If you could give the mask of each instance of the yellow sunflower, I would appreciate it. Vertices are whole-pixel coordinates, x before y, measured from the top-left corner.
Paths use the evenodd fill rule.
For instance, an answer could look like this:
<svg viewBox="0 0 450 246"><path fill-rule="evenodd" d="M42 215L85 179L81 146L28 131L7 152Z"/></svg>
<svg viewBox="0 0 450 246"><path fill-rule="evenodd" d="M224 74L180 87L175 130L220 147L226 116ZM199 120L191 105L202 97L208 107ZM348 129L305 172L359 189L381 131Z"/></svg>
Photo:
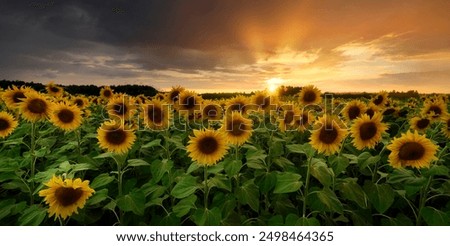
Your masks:
<svg viewBox="0 0 450 246"><path fill-rule="evenodd" d="M375 113L379 113L380 111L378 107L372 103L369 103L367 106L365 111L364 114L367 114L369 117L373 117Z"/></svg>
<svg viewBox="0 0 450 246"><path fill-rule="evenodd" d="M105 86L101 88L100 93L100 97L105 100L107 101L108 100L114 97L114 93L112 89L108 86Z"/></svg>
<svg viewBox="0 0 450 246"><path fill-rule="evenodd" d="M154 95L152 99L155 100L163 101L167 99L166 98L167 95L161 92L157 93L155 96ZM145 104L145 99L144 102Z"/></svg>
<svg viewBox="0 0 450 246"><path fill-rule="evenodd" d="M328 115L324 115L315 122L310 139L310 143L314 149L316 149L319 153L323 153L326 155L331 155L339 151L342 143L347 134L347 130L337 122L340 120L335 116Z"/></svg>
<svg viewBox="0 0 450 246"><path fill-rule="evenodd" d="M35 91L30 91L25 94L26 99L21 102L19 108L23 118L31 122L35 122L46 119L49 117L53 107L53 103L48 100L45 96Z"/></svg>
<svg viewBox="0 0 450 246"><path fill-rule="evenodd" d="M0 138L4 138L10 135L15 129L18 125L18 123L14 118L13 116L6 112L0 112Z"/></svg>
<svg viewBox="0 0 450 246"><path fill-rule="evenodd" d="M249 139L252 134L253 129L252 128L252 120L248 119L244 117L238 112L233 112L225 116L223 124L220 130L223 132L226 137L227 142L235 145L239 146L245 143Z"/></svg>
<svg viewBox="0 0 450 246"><path fill-rule="evenodd" d="M185 90L179 94L179 99L176 104L178 111L184 115L188 115L200 111L200 107L202 100L202 99L198 94L193 91L189 91Z"/></svg>
<svg viewBox="0 0 450 246"><path fill-rule="evenodd" d="M106 149L107 151L122 154L127 152L132 146L135 141L136 137L134 131L127 125L117 123L114 121L107 121L102 124L97 130L99 145L102 149Z"/></svg>
<svg viewBox="0 0 450 246"><path fill-rule="evenodd" d="M50 115L50 121L56 126L60 128L65 131L70 131L74 130L80 126L81 124L82 119L81 115L82 115L81 111L77 106L73 105L68 105L64 102L60 102L55 104Z"/></svg>
<svg viewBox="0 0 450 246"><path fill-rule="evenodd" d="M446 116L443 120L444 123L442 127L442 132L446 137L450 139L450 116Z"/></svg>
<svg viewBox="0 0 450 246"><path fill-rule="evenodd" d="M266 113L277 108L278 101L278 97L274 95L271 95L265 91L258 91L253 95L251 100L253 104L255 104L258 108L258 110L261 110L266 112Z"/></svg>
<svg viewBox="0 0 450 246"><path fill-rule="evenodd" d="M19 88L13 85L12 87L6 90L2 93L2 98L8 108L12 109L16 109L22 101L26 98L25 94L30 91L33 90L27 87L21 87Z"/></svg>
<svg viewBox="0 0 450 246"><path fill-rule="evenodd" d="M438 119L438 118L447 116L447 107L446 103L442 100L430 100L426 101L422 110L422 114L431 116L434 119Z"/></svg>
<svg viewBox="0 0 450 246"><path fill-rule="evenodd" d="M95 191L89 187L89 181L87 180L83 181L79 178L75 179L70 179L68 178L64 179L59 176L54 176L45 184L48 188L40 191L38 196L44 197L45 203L49 205L49 217L54 215L55 219L61 217L63 220L70 216L74 213L78 214L78 209L82 209L84 207L87 200Z"/></svg>
<svg viewBox="0 0 450 246"><path fill-rule="evenodd" d="M417 131L422 132L422 133L426 131L427 128L431 125L432 121L430 118L431 117L424 116L426 117L416 117L418 116L411 118L410 123L410 128Z"/></svg>
<svg viewBox="0 0 450 246"><path fill-rule="evenodd" d="M73 98L71 99L73 100L71 100L73 104L75 104L78 108L83 109L89 105L89 100L83 96L78 96Z"/></svg>
<svg viewBox="0 0 450 246"><path fill-rule="evenodd" d="M313 124L314 120L315 117L308 111L303 110L299 116L295 115L294 123L294 127L300 132L304 132L309 126Z"/></svg>
<svg viewBox="0 0 450 246"><path fill-rule="evenodd" d="M313 85L309 85L302 88L299 94L299 103L303 105L319 104L322 100L321 96L321 92L318 88Z"/></svg>
<svg viewBox="0 0 450 246"><path fill-rule="evenodd" d="M374 148L377 143L381 141L382 135L388 128L386 124L382 122L382 117L380 113L376 113L371 118L368 114L363 114L362 116L355 119L353 124L351 128L351 135L353 139L353 144L357 149L361 150L365 148Z"/></svg>
<svg viewBox="0 0 450 246"><path fill-rule="evenodd" d="M382 91L380 92L372 98L371 102L376 106L382 108L384 107L388 100L388 92L386 91Z"/></svg>
<svg viewBox="0 0 450 246"><path fill-rule="evenodd" d="M389 156L389 161L391 165L395 168L405 167L410 166L416 168L429 167L431 162L432 161L437 159L435 155L438 148L437 146L424 136L415 131L414 133L411 132L403 133L401 137L394 139L387 147L391 152Z"/></svg>
<svg viewBox="0 0 450 246"><path fill-rule="evenodd" d="M53 82L49 82L46 86L47 94L56 97L61 97L63 95L64 91L64 89L62 87L58 86L52 81Z"/></svg>
<svg viewBox="0 0 450 246"><path fill-rule="evenodd" d="M172 87L170 91L168 93L166 99L168 103L172 103L172 104L176 103L179 100L180 94L186 89L180 86L175 86L177 87Z"/></svg>
<svg viewBox="0 0 450 246"><path fill-rule="evenodd" d="M362 101L358 100L353 100L346 104L346 105L343 110L343 115L349 122L361 116L366 110L366 106Z"/></svg>
<svg viewBox="0 0 450 246"><path fill-rule="evenodd" d="M234 111L239 112L243 114L246 114L247 109L250 104L249 100L247 97L240 95L241 96L236 96L228 100L226 103L225 109L227 114L228 114Z"/></svg>
<svg viewBox="0 0 450 246"><path fill-rule="evenodd" d="M115 95L109 102L107 105L108 115L109 113L110 118L117 121L122 120L128 120L134 115L136 108L136 106L132 97L127 95L121 94L117 95Z"/></svg>
<svg viewBox="0 0 450 246"><path fill-rule="evenodd" d="M203 119L212 121L221 120L223 116L223 112L222 107L217 103L212 101L206 100L208 101L205 100L201 106L201 114Z"/></svg>
<svg viewBox="0 0 450 246"><path fill-rule="evenodd" d="M281 132L285 132L287 130L295 128L298 128L295 123L296 123L295 119L300 119L301 115L301 114L300 110L292 105L292 107L289 107L281 111L282 116L280 120L279 118L279 128Z"/></svg>
<svg viewBox="0 0 450 246"><path fill-rule="evenodd" d="M187 151L190 158L195 161L200 165L207 166L211 166L215 164L224 157L227 152L228 148L226 138L221 131L217 131L209 129L204 130L193 130L194 136L190 136L190 139L187 146Z"/></svg>
<svg viewBox="0 0 450 246"><path fill-rule="evenodd" d="M142 106L141 117L144 121L145 127L155 130L163 130L168 128L170 124L171 114L170 105L164 103L159 100L152 100L143 105Z"/></svg>

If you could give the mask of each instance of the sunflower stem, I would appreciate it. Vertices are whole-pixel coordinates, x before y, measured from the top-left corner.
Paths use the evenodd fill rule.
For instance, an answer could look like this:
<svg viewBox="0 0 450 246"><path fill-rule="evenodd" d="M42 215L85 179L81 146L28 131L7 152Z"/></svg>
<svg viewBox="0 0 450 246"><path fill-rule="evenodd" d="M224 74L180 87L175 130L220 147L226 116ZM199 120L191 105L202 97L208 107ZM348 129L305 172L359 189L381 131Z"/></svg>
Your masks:
<svg viewBox="0 0 450 246"><path fill-rule="evenodd" d="M209 190L207 177L208 177L207 171L208 173L208 169L205 165L204 170L204 190L205 188L204 195L204 205L205 211L208 207L208 200Z"/></svg>
<svg viewBox="0 0 450 246"><path fill-rule="evenodd" d="M310 169L312 160L312 156L310 157L309 157L307 165L307 172L305 186L304 197L303 201L303 205L302 210L303 218L306 218L306 210L307 200L309 193L310 174Z"/></svg>
<svg viewBox="0 0 450 246"><path fill-rule="evenodd" d="M418 210L416 224L417 226L421 224L422 212L427 200L427 196L428 190L432 180L432 176L431 174L428 178L426 186L422 188L421 193L420 191L419 208Z"/></svg>
<svg viewBox="0 0 450 246"><path fill-rule="evenodd" d="M36 145L35 141L36 133L35 134L36 128L36 124L37 123L33 122L31 124L31 142L30 146L31 164L31 170L30 181L31 179L30 188L30 202L31 206L34 202L34 198L33 195L35 187L34 186L35 168L36 160L35 149Z"/></svg>
<svg viewBox="0 0 450 246"><path fill-rule="evenodd" d="M378 168L379 161L378 160L375 164L374 171L373 169L372 176L372 182L375 182L376 178L376 176ZM382 156L382 155L384 152L386 148L386 145L384 145L383 148L378 155L381 156Z"/></svg>
<svg viewBox="0 0 450 246"><path fill-rule="evenodd" d="M77 145L78 157L81 157L81 131L80 126L79 128L75 130L76 139L77 141Z"/></svg>

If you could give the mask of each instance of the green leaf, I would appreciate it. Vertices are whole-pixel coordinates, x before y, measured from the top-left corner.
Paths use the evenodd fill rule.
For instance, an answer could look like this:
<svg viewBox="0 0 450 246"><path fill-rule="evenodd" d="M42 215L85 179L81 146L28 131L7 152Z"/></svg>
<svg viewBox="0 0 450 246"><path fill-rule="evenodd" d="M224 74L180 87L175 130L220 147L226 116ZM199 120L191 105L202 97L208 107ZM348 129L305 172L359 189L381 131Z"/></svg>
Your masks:
<svg viewBox="0 0 450 246"><path fill-rule="evenodd" d="M141 148L149 148L157 146L161 146L161 139L156 139L148 143L141 146Z"/></svg>
<svg viewBox="0 0 450 246"><path fill-rule="evenodd" d="M91 164L85 163L82 163L78 164L72 165L72 168L71 173L75 173L80 171L91 170L97 170L97 167Z"/></svg>
<svg viewBox="0 0 450 246"><path fill-rule="evenodd" d="M417 177L412 170L405 169L403 168L398 168L400 169L395 169L392 173L388 175L388 179L387 182L393 184L397 184L397 183L401 184L405 184L417 186L421 186L425 184L426 180L426 178L422 177Z"/></svg>
<svg viewBox="0 0 450 246"><path fill-rule="evenodd" d="M312 157L314 155L315 151L309 143L302 144L304 145L296 144L286 145L286 148L292 153L299 153L307 155L308 157Z"/></svg>
<svg viewBox="0 0 450 246"><path fill-rule="evenodd" d="M171 193L172 196L179 199L184 198L192 194L196 191L198 187L197 184L197 179L194 177L189 175L182 178L181 179L175 186L172 190Z"/></svg>
<svg viewBox="0 0 450 246"><path fill-rule="evenodd" d="M192 162L190 166L188 168L186 172L188 174L189 174L199 169L200 169L200 167L196 162Z"/></svg>
<svg viewBox="0 0 450 246"><path fill-rule="evenodd" d="M117 206L123 211L126 212L130 212L130 211L137 215L141 216L144 214L145 204L145 194L140 190L135 190L124 196L118 198L116 202L117 202Z"/></svg>
<svg viewBox="0 0 450 246"><path fill-rule="evenodd" d="M311 167L310 171L312 176L316 178L321 184L327 187L332 186L334 174L331 168L328 168L327 164L323 162L323 161L319 159L313 158L311 162Z"/></svg>
<svg viewBox="0 0 450 246"><path fill-rule="evenodd" d="M103 190L95 191L94 195L87 200L86 204L89 205L94 205L99 203L105 200L108 196L108 189L101 189Z"/></svg>
<svg viewBox="0 0 450 246"><path fill-rule="evenodd" d="M233 159L234 160L224 162L224 169L228 177L232 177L238 174L242 167L242 162L241 160L237 160Z"/></svg>
<svg viewBox="0 0 450 246"><path fill-rule="evenodd" d="M331 163L331 166L335 175L337 176L346 170L346 169L349 165L349 159L343 156L337 156L336 159L335 157Z"/></svg>
<svg viewBox="0 0 450 246"><path fill-rule="evenodd" d="M384 213L393 203L395 194L393 190L389 184L375 184L369 181L366 181L363 188L369 199L371 203L379 213Z"/></svg>
<svg viewBox="0 0 450 246"><path fill-rule="evenodd" d="M45 218L47 213L47 210L43 208L38 205L31 205L30 207L23 211L23 214L19 217L18 221L18 225L23 226L35 226L40 225Z"/></svg>
<svg viewBox="0 0 450 246"><path fill-rule="evenodd" d="M299 174L287 172L282 173L277 171L276 175L276 179L277 181L273 192L277 194L278 193L286 193L295 192L299 190L303 183L300 181L301 175Z"/></svg>
<svg viewBox="0 0 450 246"><path fill-rule="evenodd" d="M173 161L171 160L165 159L161 160L157 159L158 160L153 161L150 168L153 178L153 182L156 183L160 181L165 173L169 173L170 171L173 167Z"/></svg>
<svg viewBox="0 0 450 246"><path fill-rule="evenodd" d="M294 166L294 163L292 162L288 159L284 157L278 157L273 160L273 163L277 165L283 169L287 169L290 166Z"/></svg>
<svg viewBox="0 0 450 246"><path fill-rule="evenodd" d="M90 187L94 189L94 190L98 188L106 185L112 182L115 178L105 173L102 173L95 178L90 185Z"/></svg>
<svg viewBox="0 0 450 246"><path fill-rule="evenodd" d="M356 180L346 180L346 181L338 185L338 189L344 198L355 202L362 208L367 208L368 204L368 200L367 196L364 191L360 185L356 183Z"/></svg>
<svg viewBox="0 0 450 246"><path fill-rule="evenodd" d="M297 226L320 226L320 222L315 218L314 217L310 218L301 217L297 220L296 225Z"/></svg>
<svg viewBox="0 0 450 246"><path fill-rule="evenodd" d="M261 192L263 193L267 193L275 187L277 183L277 174L274 172L263 172L263 174L258 176L255 180L255 182L258 186Z"/></svg>
<svg viewBox="0 0 450 246"><path fill-rule="evenodd" d="M196 208L195 203L197 200L197 196L196 196L193 194L179 201L172 209L175 215L180 218L189 213L190 210Z"/></svg>
<svg viewBox="0 0 450 246"><path fill-rule="evenodd" d="M128 162L128 166L134 167L143 166L149 166L151 165L147 162L141 159L130 159L126 162Z"/></svg>
<svg viewBox="0 0 450 246"><path fill-rule="evenodd" d="M253 180L248 180L242 185L236 189L236 197L240 203L245 205L246 204L250 206L255 212L259 212L259 205L260 201L259 200L259 196L260 196L258 187L253 183Z"/></svg>
<svg viewBox="0 0 450 246"><path fill-rule="evenodd" d="M450 170L448 167L441 165L432 165L429 169L424 172L424 176L434 176L436 175L449 177L449 174Z"/></svg>
<svg viewBox="0 0 450 246"><path fill-rule="evenodd" d="M216 175L208 180L209 189L210 188L215 187L226 190L231 192L231 180L224 175L218 174L216 174Z"/></svg>
<svg viewBox="0 0 450 246"><path fill-rule="evenodd" d="M219 208L215 207L211 209L200 208L202 209L197 209L196 211L191 217L194 222L195 223L200 226L216 226L220 225L221 217L221 212Z"/></svg>
<svg viewBox="0 0 450 246"><path fill-rule="evenodd" d="M322 203L329 209L334 212L336 212L342 214L343 212L343 206L336 195L333 191L326 187L322 190L317 192L317 196Z"/></svg>
<svg viewBox="0 0 450 246"><path fill-rule="evenodd" d="M12 209L15 205L15 200L13 199L8 199L6 200L0 201L0 220L9 215L10 214Z"/></svg>
<svg viewBox="0 0 450 246"><path fill-rule="evenodd" d="M255 151L254 151L250 149L246 152L246 161L247 159L246 165L251 168L256 169L265 169L265 159L267 156L264 151L259 149Z"/></svg>
<svg viewBox="0 0 450 246"><path fill-rule="evenodd" d="M103 153L97 156L93 157L95 159L99 159L110 158L114 158L114 157L113 153L109 152L105 152L107 153Z"/></svg>
<svg viewBox="0 0 450 246"><path fill-rule="evenodd" d="M360 170L362 170L373 164L377 163L381 158L379 155L373 156L368 152L362 152L358 157L358 164L360 168Z"/></svg>
<svg viewBox="0 0 450 246"><path fill-rule="evenodd" d="M426 223L430 226L449 226L450 224L450 218L448 214L444 212L432 207L427 206L422 209L422 216Z"/></svg>

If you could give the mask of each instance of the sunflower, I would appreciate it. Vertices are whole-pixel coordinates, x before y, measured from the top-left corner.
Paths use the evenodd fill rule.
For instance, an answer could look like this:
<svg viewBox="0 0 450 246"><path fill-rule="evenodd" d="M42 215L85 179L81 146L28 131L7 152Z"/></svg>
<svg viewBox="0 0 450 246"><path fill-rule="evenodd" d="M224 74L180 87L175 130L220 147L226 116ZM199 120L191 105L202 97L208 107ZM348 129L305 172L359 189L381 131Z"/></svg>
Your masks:
<svg viewBox="0 0 450 246"><path fill-rule="evenodd" d="M424 136L415 131L414 133L411 132L403 133L401 137L394 139L387 147L391 152L389 156L389 161L392 166L396 168L405 167L410 166L416 168L429 167L431 161L437 159L435 155L438 147L434 144L428 139Z"/></svg>
<svg viewBox="0 0 450 246"><path fill-rule="evenodd" d="M167 95L161 92L158 93L154 96L151 98L154 100L164 101L165 100ZM145 104L145 99L144 102Z"/></svg>
<svg viewBox="0 0 450 246"><path fill-rule="evenodd" d="M302 88L299 94L299 100L300 104L304 105L319 104L322 100L321 96L321 92L319 89L312 85L310 85Z"/></svg>
<svg viewBox="0 0 450 246"><path fill-rule="evenodd" d="M266 91L257 91L253 96L251 100L253 104L255 104L258 108L258 110L261 110L266 112L266 113L270 111L271 110L275 110L277 106L278 102L278 98L276 96L268 94Z"/></svg>
<svg viewBox="0 0 450 246"><path fill-rule="evenodd" d="M77 128L81 125L82 118L81 115L81 111L77 106L73 105L68 105L64 102L60 102L55 104L50 115L50 121L56 126L60 128L65 131L71 131Z"/></svg>
<svg viewBox="0 0 450 246"><path fill-rule="evenodd" d="M300 119L301 114L300 110L292 105L292 107L288 107L288 108L281 111L282 117L279 121L279 127L280 131L284 132L285 131L289 129L287 128L297 128L295 119Z"/></svg>
<svg viewBox="0 0 450 246"><path fill-rule="evenodd" d="M361 116L366 110L366 105L362 102L359 100L352 100L344 107L343 111L343 115L349 122Z"/></svg>
<svg viewBox="0 0 450 246"><path fill-rule="evenodd" d="M437 119L441 117L445 117L447 114L447 106L443 100L429 100L427 101L426 101L422 110L422 114L426 115L430 115L433 119Z"/></svg>
<svg viewBox="0 0 450 246"><path fill-rule="evenodd" d="M64 91L64 89L62 87L58 86L52 81L53 82L49 82L46 86L47 93L52 96L57 97L61 97L63 95Z"/></svg>
<svg viewBox="0 0 450 246"><path fill-rule="evenodd" d="M159 100L153 100L147 102L147 104L142 105L141 118L143 118L145 126L150 129L156 130L160 130L167 129L170 123L170 115L171 111L170 109L170 105L164 104Z"/></svg>
<svg viewBox="0 0 450 246"><path fill-rule="evenodd" d="M228 143L233 144L239 146L245 143L249 139L252 134L253 129L252 128L252 120L248 119L244 117L238 112L233 112L225 116L223 124L220 130L224 133L225 136Z"/></svg>
<svg viewBox="0 0 450 246"><path fill-rule="evenodd" d="M105 100L108 100L114 97L114 93L112 89L108 86L105 86L101 88L100 93L100 97Z"/></svg>
<svg viewBox="0 0 450 246"><path fill-rule="evenodd" d="M442 127L442 132L446 137L450 139L450 116L446 116L443 120L444 123Z"/></svg>
<svg viewBox="0 0 450 246"><path fill-rule="evenodd" d="M388 100L388 93L386 91L382 91L380 92L372 98L371 102L376 106L381 108L384 107Z"/></svg>
<svg viewBox="0 0 450 246"><path fill-rule="evenodd" d="M25 94L30 91L33 90L27 87L21 87L19 88L13 85L12 88L10 88L6 90L2 93L2 99L5 103L8 108L12 109L16 109L22 101L26 98Z"/></svg>
<svg viewBox="0 0 450 246"><path fill-rule="evenodd" d="M386 116L393 115L397 114L398 113L400 109L397 107L389 107L385 108L382 112L382 114Z"/></svg>
<svg viewBox="0 0 450 246"><path fill-rule="evenodd" d="M343 127L338 124L339 119L335 116L328 115L324 115L315 122L310 139L310 143L314 149L316 149L319 153L323 153L326 155L330 155L338 152L341 146L343 140L347 134L347 130Z"/></svg>
<svg viewBox="0 0 450 246"><path fill-rule="evenodd" d="M14 118L13 116L6 112L0 112L0 138L4 138L10 135L15 129L18 125L18 123Z"/></svg>
<svg viewBox="0 0 450 246"><path fill-rule="evenodd" d="M53 107L53 103L48 100L45 96L35 91L30 91L25 94L26 99L21 102L19 108L22 115L27 121L34 122L40 121L45 119L49 117Z"/></svg>
<svg viewBox="0 0 450 246"><path fill-rule="evenodd" d="M87 200L95 191L89 187L89 181L87 180L83 181L79 178L73 179L68 178L64 179L59 176L54 176L45 184L48 188L40 191L38 196L44 197L45 204L49 204L49 217L55 215L55 219L61 217L63 220L75 213L77 214L79 208L81 209L84 207Z"/></svg>
<svg viewBox="0 0 450 246"><path fill-rule="evenodd" d="M414 117L410 120L410 125L411 129L416 130L420 132L423 132L431 125L432 121L430 118L431 117L424 116L426 117L416 117L418 116Z"/></svg>
<svg viewBox="0 0 450 246"><path fill-rule="evenodd" d="M187 146L187 150L191 159L195 161L200 165L207 166L211 166L217 163L221 159L222 159L227 152L228 148L226 138L222 132L209 129L204 130L193 130L194 136L190 136L190 139Z"/></svg>
<svg viewBox="0 0 450 246"><path fill-rule="evenodd" d="M202 98L193 91L189 91L185 90L179 94L179 99L176 104L177 109L181 113L185 115L188 115L199 111L202 100Z"/></svg>
<svg viewBox="0 0 450 246"><path fill-rule="evenodd" d="M353 124L351 128L351 135L353 139L353 144L357 149L361 150L365 148L374 148L377 143L381 140L383 134L388 128L386 124L382 122L382 117L380 113L376 113L371 118L368 114L363 114L362 116L355 119Z"/></svg>
<svg viewBox="0 0 450 246"><path fill-rule="evenodd" d="M170 91L168 92L166 100L170 103L175 103L179 100L180 94L186 89L180 86L175 86L177 87L172 87Z"/></svg>
<svg viewBox="0 0 450 246"><path fill-rule="evenodd" d="M121 94L115 96L111 99L107 105L107 108L109 116L114 120L128 120L134 115L136 107L134 104L134 101L132 97L127 95Z"/></svg>
<svg viewBox="0 0 450 246"><path fill-rule="evenodd" d="M75 104L78 108L83 109L89 105L89 103L88 99L83 96L78 96L76 97L75 97L71 100L73 104Z"/></svg>
<svg viewBox="0 0 450 246"><path fill-rule="evenodd" d="M226 102L225 109L227 114L228 114L234 111L239 112L243 114L246 114L248 109L249 104L250 106L249 98L241 95L240 96L236 96L230 99Z"/></svg>
<svg viewBox="0 0 450 246"><path fill-rule="evenodd" d="M305 131L314 121L314 116L308 111L303 110L299 116L295 115L294 123L294 127L297 128L298 131L301 132Z"/></svg>
<svg viewBox="0 0 450 246"><path fill-rule="evenodd" d="M134 131L131 131L129 125L119 124L112 120L105 122L98 128L97 132L98 136L97 137L99 144L102 149L106 149L107 151L121 154L127 152L132 146L136 138Z"/></svg>
<svg viewBox="0 0 450 246"><path fill-rule="evenodd" d="M209 101L204 101L202 105L201 106L201 114L203 119L212 121L221 120L222 118L223 111L221 106L218 104L212 101L211 101L207 100Z"/></svg>
<svg viewBox="0 0 450 246"><path fill-rule="evenodd" d="M379 113L380 111L378 107L374 104L372 102L368 104L364 113L365 115L366 113L369 117L373 117L375 113Z"/></svg>

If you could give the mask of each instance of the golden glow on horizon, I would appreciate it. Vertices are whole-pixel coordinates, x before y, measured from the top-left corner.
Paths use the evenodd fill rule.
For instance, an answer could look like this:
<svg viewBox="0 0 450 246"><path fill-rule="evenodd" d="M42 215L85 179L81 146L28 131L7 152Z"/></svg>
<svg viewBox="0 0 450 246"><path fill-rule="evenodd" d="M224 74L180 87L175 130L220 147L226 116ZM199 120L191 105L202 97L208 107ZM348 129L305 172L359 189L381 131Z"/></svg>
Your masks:
<svg viewBox="0 0 450 246"><path fill-rule="evenodd" d="M285 81L283 79L274 77L276 78L271 78L267 80L266 79L267 87L268 91L271 93L277 92L276 91L280 85L282 85Z"/></svg>

